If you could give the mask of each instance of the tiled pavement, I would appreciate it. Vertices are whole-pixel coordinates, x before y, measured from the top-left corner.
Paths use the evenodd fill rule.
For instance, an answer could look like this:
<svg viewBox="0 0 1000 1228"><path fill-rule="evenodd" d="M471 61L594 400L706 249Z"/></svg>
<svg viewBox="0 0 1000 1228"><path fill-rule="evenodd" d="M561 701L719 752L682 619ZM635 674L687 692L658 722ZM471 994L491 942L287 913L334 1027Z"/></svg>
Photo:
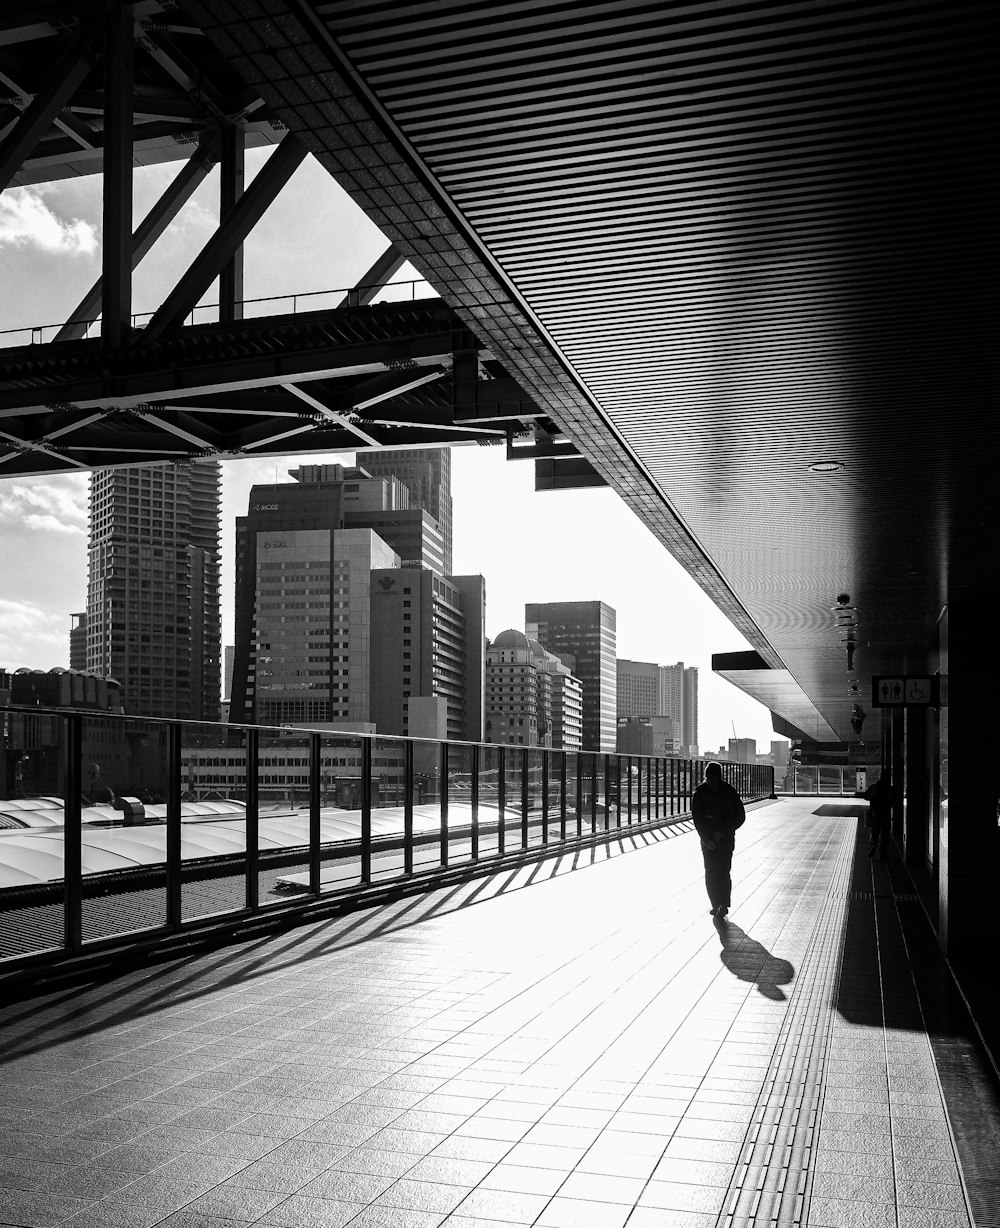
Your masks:
<svg viewBox="0 0 1000 1228"><path fill-rule="evenodd" d="M742 1224L883 1228L964 1228L971 1223L928 1037L916 1011L898 1013L899 977L888 1003L878 977L841 960L848 903L859 895L857 874L885 875L885 867L856 856L853 807L790 799L753 808L739 838L731 922L717 927L708 915L697 842L688 825L561 857L233 947L157 965L84 989L66 990L1 1010L0 1224L206 1228L257 1224L275 1228L418 1228L529 1224L555 1228L710 1228Z"/></svg>

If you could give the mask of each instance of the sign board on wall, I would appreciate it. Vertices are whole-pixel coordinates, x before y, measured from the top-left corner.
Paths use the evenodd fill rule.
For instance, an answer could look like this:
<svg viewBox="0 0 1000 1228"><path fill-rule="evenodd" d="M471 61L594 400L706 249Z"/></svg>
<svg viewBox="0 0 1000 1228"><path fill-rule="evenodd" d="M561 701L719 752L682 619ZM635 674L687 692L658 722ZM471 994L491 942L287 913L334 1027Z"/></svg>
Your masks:
<svg viewBox="0 0 1000 1228"><path fill-rule="evenodd" d="M939 706L939 678L935 675L888 675L872 677L872 706L883 708L927 708Z"/></svg>

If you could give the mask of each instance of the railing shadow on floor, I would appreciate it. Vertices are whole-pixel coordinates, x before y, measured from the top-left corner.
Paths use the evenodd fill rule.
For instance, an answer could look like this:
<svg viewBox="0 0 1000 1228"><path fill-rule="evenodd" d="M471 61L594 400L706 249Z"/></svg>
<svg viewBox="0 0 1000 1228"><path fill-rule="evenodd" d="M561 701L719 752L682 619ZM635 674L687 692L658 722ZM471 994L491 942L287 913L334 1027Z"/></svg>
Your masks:
<svg viewBox="0 0 1000 1228"><path fill-rule="evenodd" d="M396 884L396 899L380 903L362 898L343 901L320 918L276 916L264 933L241 939L232 933L212 944L191 935L196 951L148 952L139 960L117 960L107 971L92 970L83 983L100 984L100 993L88 992L87 1019L81 1018L82 1032L88 1034L157 1013L230 986L243 985L255 977L264 976L416 926L432 918L463 909L612 858L691 833L694 825L686 817L659 827L622 829L591 845L551 848L545 857L529 856L502 864L479 863L458 882L442 884L435 878ZM39 1010L54 1014L60 1042L67 1039L66 1024L73 1018L72 1004L79 994L82 978L72 977L68 985L40 981L25 988L23 999L0 1009L0 1043L7 1059L49 1049L55 1040ZM140 970L146 971L142 984L149 992L94 1022L92 1013L122 996L122 982ZM244 956L248 951L261 953L255 960L242 959L237 970L231 970L235 943ZM304 950L298 932L308 925L314 938ZM178 979L177 972L187 964L191 973ZM315 941L325 931L329 932L329 941ZM369 926L373 914L379 914L378 922Z"/></svg>

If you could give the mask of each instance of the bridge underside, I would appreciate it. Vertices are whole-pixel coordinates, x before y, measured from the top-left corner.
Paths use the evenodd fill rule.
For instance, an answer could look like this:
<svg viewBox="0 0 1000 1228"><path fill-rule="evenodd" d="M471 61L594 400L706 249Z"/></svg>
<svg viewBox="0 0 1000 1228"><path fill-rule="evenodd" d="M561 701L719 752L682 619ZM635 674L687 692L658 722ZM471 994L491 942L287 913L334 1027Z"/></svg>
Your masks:
<svg viewBox="0 0 1000 1228"><path fill-rule="evenodd" d="M351 307L310 314L190 326L153 345L136 344L110 352L98 338L6 350L0 377L0 477L214 456L259 456L297 451L332 452L371 447L421 447L467 443L506 444L527 436L529 448L558 434L552 423L479 344L451 309L438 300Z"/></svg>

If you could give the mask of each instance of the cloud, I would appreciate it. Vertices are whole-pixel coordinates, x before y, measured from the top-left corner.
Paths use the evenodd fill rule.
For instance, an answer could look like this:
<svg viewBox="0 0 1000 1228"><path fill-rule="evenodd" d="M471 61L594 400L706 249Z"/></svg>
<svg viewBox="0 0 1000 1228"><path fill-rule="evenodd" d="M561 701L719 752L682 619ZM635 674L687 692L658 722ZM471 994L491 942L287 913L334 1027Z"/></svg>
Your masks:
<svg viewBox="0 0 1000 1228"><path fill-rule="evenodd" d="M26 664L29 668L45 668L62 663L68 655L69 623L67 614L50 612L31 602L0 598L0 668L14 669Z"/></svg>
<svg viewBox="0 0 1000 1228"><path fill-rule="evenodd" d="M87 514L87 489L85 476L78 478L74 476L48 482L36 479L29 485L13 482L0 485L0 521L33 530L82 536L86 532Z"/></svg>
<svg viewBox="0 0 1000 1228"><path fill-rule="evenodd" d="M56 214L43 197L43 193L35 187L12 188L0 195L0 246L35 247L47 252L66 254L93 254L98 245L96 229L88 222L78 218L65 221Z"/></svg>

